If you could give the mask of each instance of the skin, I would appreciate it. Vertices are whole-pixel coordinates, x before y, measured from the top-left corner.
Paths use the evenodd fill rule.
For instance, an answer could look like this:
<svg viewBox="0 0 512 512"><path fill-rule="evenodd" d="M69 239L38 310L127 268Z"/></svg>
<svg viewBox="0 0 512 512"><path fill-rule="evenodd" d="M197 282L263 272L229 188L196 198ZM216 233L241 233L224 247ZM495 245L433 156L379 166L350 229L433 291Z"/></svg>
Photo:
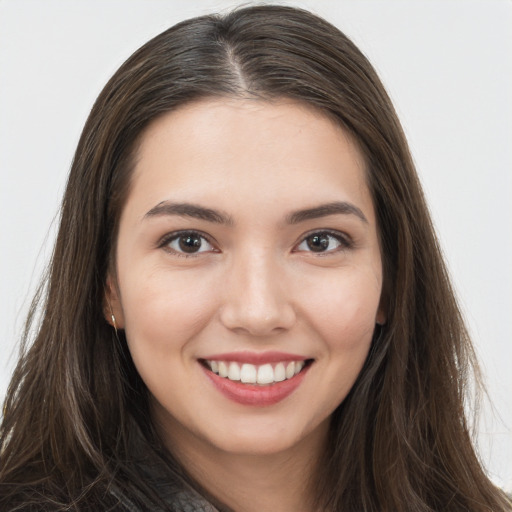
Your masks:
<svg viewBox="0 0 512 512"><path fill-rule="evenodd" d="M386 321L380 302L382 286L382 266L374 209L367 185L363 157L349 136L329 119L308 107L289 101L270 102L234 99L210 99L187 105L154 121L142 136L130 192L121 217L116 256L116 275L109 276L107 297L119 328L124 328L134 363L151 393L153 419L165 443L203 487L234 510L308 510L309 497L308 478L324 447L330 415L347 395L365 362L376 323ZM314 360L299 387L289 396L275 405L257 407L239 404L227 398L212 385L199 361L215 354L237 351L258 353L272 350L296 354ZM163 203L187 203L218 211L230 221L226 223L161 212L147 214ZM334 213L289 223L291 213L342 201L356 207L365 219L352 212ZM203 234L198 252L185 255L173 233L189 229ZM328 231L326 249L318 253L310 248L311 234Z"/></svg>

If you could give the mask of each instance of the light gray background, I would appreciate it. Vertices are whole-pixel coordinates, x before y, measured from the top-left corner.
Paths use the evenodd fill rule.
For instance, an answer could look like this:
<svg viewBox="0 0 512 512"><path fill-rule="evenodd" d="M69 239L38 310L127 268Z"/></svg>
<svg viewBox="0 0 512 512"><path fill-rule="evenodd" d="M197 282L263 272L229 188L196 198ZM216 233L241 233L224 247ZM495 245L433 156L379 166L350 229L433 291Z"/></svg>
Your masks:
<svg viewBox="0 0 512 512"><path fill-rule="evenodd" d="M305 7L323 16L351 36L377 68L394 101L408 137L456 287L479 353L494 408L486 404L478 435L482 458L494 480L512 492L512 92L512 2L507 0L455 0L309 1L280 2ZM0 400L4 395L16 356L16 346L30 299L51 251L55 226L49 228L57 212L65 181L82 126L98 92L117 67L146 40L182 19L236 5L234 1L182 0L2 0L0 8Z"/></svg>

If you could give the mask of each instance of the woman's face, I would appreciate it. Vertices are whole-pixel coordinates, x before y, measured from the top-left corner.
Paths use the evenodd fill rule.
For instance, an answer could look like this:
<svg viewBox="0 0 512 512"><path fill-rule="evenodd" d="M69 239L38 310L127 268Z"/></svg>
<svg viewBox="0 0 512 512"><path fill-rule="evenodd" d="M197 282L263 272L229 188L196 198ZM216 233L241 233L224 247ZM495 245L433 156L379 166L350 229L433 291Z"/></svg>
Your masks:
<svg viewBox="0 0 512 512"><path fill-rule="evenodd" d="M318 112L297 103L217 99L193 103L156 120L144 134L138 154L131 189L121 216L117 248L117 286L110 286L109 298L119 327L124 328L133 361L151 394L154 419L167 441L184 449L211 449L234 453L277 453L300 445L306 438L324 437L329 417L351 389L367 356L376 322L385 321L379 306L382 283L382 267L374 212L360 152L344 131Z"/></svg>

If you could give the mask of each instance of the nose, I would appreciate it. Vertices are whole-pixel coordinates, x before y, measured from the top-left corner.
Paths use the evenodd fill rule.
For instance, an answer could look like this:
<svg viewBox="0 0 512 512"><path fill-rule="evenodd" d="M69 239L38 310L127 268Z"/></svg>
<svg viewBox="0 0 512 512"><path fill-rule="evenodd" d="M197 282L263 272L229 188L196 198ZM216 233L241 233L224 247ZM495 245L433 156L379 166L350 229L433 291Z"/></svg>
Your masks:
<svg viewBox="0 0 512 512"><path fill-rule="evenodd" d="M225 284L223 294L224 298L220 313L220 320L227 329L260 337L272 335L288 330L293 326L296 320L296 314L291 300L290 291L286 284L282 267L269 255L260 253L237 257L226 273Z"/></svg>

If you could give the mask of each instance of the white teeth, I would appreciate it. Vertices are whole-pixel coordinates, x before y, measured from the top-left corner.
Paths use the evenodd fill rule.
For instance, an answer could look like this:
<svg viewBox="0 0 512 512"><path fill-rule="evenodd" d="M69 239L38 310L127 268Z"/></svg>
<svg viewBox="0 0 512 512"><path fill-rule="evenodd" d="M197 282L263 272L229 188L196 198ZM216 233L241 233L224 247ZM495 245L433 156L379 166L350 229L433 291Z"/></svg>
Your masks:
<svg viewBox="0 0 512 512"><path fill-rule="evenodd" d="M228 377L228 367L226 363L222 361L221 360L218 364L218 372L219 376L224 377Z"/></svg>
<svg viewBox="0 0 512 512"><path fill-rule="evenodd" d="M241 368L240 374L240 378L241 382L246 383L252 383L252 384L256 383L257 379L257 370L255 366L251 364L243 364Z"/></svg>
<svg viewBox="0 0 512 512"><path fill-rule="evenodd" d="M290 379L296 375L305 367L305 360L293 361L287 363L279 362L274 366L269 363L259 366L247 363L241 365L236 362L219 361L207 360L206 362L213 373L217 374L221 377L234 381L241 381L242 383L251 384L266 385Z"/></svg>
<svg viewBox="0 0 512 512"><path fill-rule="evenodd" d="M239 381L240 379L240 367L236 362L232 362L229 364L228 377L229 379L235 381Z"/></svg>
<svg viewBox="0 0 512 512"><path fill-rule="evenodd" d="M285 367L283 363L278 363L274 369L274 380L277 382L285 381L286 377Z"/></svg>
<svg viewBox="0 0 512 512"><path fill-rule="evenodd" d="M263 365L258 368L257 379L257 383L260 384L269 384L275 381L274 376L274 371L271 365L270 364L267 364Z"/></svg>

